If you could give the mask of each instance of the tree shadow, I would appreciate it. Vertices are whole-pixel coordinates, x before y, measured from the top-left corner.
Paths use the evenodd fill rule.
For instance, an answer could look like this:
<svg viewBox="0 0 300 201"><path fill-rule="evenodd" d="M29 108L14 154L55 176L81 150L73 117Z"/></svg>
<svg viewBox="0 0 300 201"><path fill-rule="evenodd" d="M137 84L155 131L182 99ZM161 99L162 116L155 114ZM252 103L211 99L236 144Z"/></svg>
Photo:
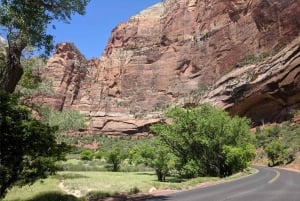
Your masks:
<svg viewBox="0 0 300 201"><path fill-rule="evenodd" d="M47 192L49 193L44 193L40 194L29 200L27 201L81 201L78 198L72 195L67 195L60 192Z"/></svg>
<svg viewBox="0 0 300 201"><path fill-rule="evenodd" d="M167 177L166 180L166 182L175 183L181 183L186 181L187 180L182 178L176 177Z"/></svg>

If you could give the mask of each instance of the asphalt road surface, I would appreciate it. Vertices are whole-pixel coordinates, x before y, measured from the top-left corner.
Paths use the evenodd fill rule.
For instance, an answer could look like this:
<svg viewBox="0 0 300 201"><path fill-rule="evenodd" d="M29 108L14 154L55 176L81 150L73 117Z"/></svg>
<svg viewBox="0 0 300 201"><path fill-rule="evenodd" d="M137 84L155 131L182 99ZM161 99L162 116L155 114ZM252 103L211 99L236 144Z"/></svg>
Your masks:
<svg viewBox="0 0 300 201"><path fill-rule="evenodd" d="M160 196L153 198L147 200L150 201L217 201L300 201L300 173L284 170L272 168L264 167L254 167L259 170L259 172L250 176L240 179L229 182L211 186L203 188L199 188L187 191L180 192L164 196Z"/></svg>

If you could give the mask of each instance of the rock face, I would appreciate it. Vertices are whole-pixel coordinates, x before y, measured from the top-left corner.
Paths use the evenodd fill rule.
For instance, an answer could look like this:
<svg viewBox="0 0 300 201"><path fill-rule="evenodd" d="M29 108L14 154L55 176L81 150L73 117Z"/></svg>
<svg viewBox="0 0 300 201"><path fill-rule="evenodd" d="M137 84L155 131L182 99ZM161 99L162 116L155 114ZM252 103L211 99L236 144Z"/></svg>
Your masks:
<svg viewBox="0 0 300 201"><path fill-rule="evenodd" d="M219 80L216 83L211 90L206 96L204 100L206 102L210 102L226 109L233 115L248 116L252 121L254 126L269 122L279 122L290 119L292 110L300 108L300 36L297 39L277 54L256 65L249 65L240 69L236 69L225 75Z"/></svg>
<svg viewBox="0 0 300 201"><path fill-rule="evenodd" d="M113 134L126 134L145 133L150 124L159 121L161 109L168 105L190 103L191 93L205 86L216 83L216 87L225 82L217 81L225 74L235 68L238 62L249 55L258 55L287 45L299 35L300 29L300 2L296 0L189 0L166 0L153 6L130 18L128 22L119 24L113 31L106 48L101 58L88 61L70 44L63 44L59 45L55 54L48 62L48 66L45 76L53 79L55 94L46 98L48 103L59 109L68 108L78 109L85 114L89 121L89 130L93 132ZM222 98L225 92L212 92L211 99L217 101L219 105L226 107L234 114L250 115L256 121L286 118L286 114L275 115L278 111L282 111L286 104L299 102L298 98L293 98L298 91L297 79L292 82L273 81L268 85L264 86L264 91L279 91L271 98L263 96L254 96L259 89L250 89L246 87L263 87L263 83L254 85L249 83L227 97L223 100L216 98L219 94ZM274 68L286 69L291 59L286 57L286 64L278 57L272 63L258 66L259 76L270 71ZM269 107L274 113L271 118L267 117L270 113L266 113L264 99L275 99ZM255 67L248 67L243 69L252 71ZM287 94L290 98L282 102ZM247 92L243 93L238 91L243 91L247 88ZM271 106L276 103L276 109ZM249 110L255 105L255 110ZM279 74L274 79L280 78ZM243 99L242 95L248 99Z"/></svg>
<svg viewBox="0 0 300 201"><path fill-rule="evenodd" d="M52 93L45 95L44 94L37 97L34 97L39 101L45 103L50 103L53 108L57 110L61 110L72 107L78 98L78 96L83 80L85 80L87 72L87 61L85 58L73 44L67 43L61 43L63 44L57 45L56 50L53 56L48 60L46 69L43 73L42 78L43 80L47 80L51 82L51 86L54 93Z"/></svg>

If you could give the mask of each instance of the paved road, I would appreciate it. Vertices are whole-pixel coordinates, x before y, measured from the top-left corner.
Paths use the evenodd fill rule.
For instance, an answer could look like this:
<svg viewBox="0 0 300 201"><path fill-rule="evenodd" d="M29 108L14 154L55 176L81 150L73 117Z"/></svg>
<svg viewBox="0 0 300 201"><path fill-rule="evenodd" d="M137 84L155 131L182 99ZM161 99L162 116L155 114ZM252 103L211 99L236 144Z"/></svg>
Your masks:
<svg viewBox="0 0 300 201"><path fill-rule="evenodd" d="M254 167L260 171L253 175L237 180L230 182L212 186L203 188L193 189L193 190L176 193L165 196L162 196L150 199L148 201L152 200L161 201L300 201L300 174L298 173L285 170L276 169L265 167Z"/></svg>

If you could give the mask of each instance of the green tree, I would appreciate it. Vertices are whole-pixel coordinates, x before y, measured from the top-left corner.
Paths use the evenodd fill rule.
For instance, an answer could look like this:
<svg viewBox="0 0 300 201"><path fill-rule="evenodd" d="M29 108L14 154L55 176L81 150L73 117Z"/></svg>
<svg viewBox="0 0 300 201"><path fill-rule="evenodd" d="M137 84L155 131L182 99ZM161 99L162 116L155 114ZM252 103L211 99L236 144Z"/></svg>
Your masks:
<svg viewBox="0 0 300 201"><path fill-rule="evenodd" d="M235 172L246 168L254 156L254 148L251 143L252 139L247 119L236 117L231 118L225 111L217 109L207 104L203 104L195 108L186 109L175 107L168 110L165 115L169 119L170 123L164 123L151 126L151 130L159 136L161 140L172 152L178 159L177 168L182 177L211 176L219 176L221 177L230 175Z"/></svg>
<svg viewBox="0 0 300 201"><path fill-rule="evenodd" d="M267 154L268 158L271 162L270 164L269 162L269 166L274 166L278 165L283 164L285 159L286 151L283 144L278 140L273 140L271 143L266 146L265 150Z"/></svg>
<svg viewBox="0 0 300 201"><path fill-rule="evenodd" d="M117 144L115 145L105 153L105 157L106 161L112 165L111 168L112 171L115 172L119 171L120 170L120 166L124 159L125 160L127 157L127 150L123 149L122 149L120 145Z"/></svg>
<svg viewBox="0 0 300 201"><path fill-rule="evenodd" d="M176 158L174 154L171 153L170 149L157 140L149 140L149 143L143 145L137 146L130 150L130 154L133 161L138 164L143 164L154 169L156 173L158 181L164 182L167 175L170 175L171 170L175 169Z"/></svg>
<svg viewBox="0 0 300 201"><path fill-rule="evenodd" d="M70 21L72 14L77 13L83 15L85 12L85 8L89 0L36 0L32 1L16 0L0 0L0 26L6 28L8 45L7 52L7 59L5 67L0 73L0 87L11 94L14 90L23 73L23 69L21 63L22 52L26 46L31 46L43 51L48 55L53 48L53 36L47 33L47 26L56 20L66 22Z"/></svg>
<svg viewBox="0 0 300 201"><path fill-rule="evenodd" d="M16 97L5 92L0 91L0 181L0 198L5 196L6 192L14 185L20 185L31 184L37 180L45 178L49 175L54 174L57 169L56 161L64 159L64 157L69 148L65 143L58 144L56 141L55 134L57 128L44 124L38 121L31 116L31 112L24 106L19 105Z"/></svg>

